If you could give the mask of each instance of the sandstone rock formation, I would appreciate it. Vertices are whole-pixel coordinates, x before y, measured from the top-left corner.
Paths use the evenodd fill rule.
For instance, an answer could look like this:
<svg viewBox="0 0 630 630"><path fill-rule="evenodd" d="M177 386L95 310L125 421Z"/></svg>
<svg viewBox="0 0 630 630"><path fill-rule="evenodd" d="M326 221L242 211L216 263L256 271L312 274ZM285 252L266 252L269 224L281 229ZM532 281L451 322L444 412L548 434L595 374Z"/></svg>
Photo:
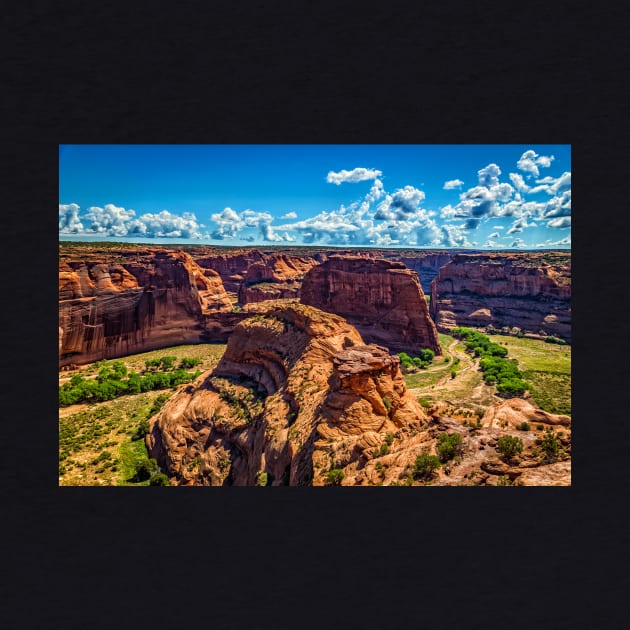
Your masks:
<svg viewBox="0 0 630 630"><path fill-rule="evenodd" d="M431 313L438 329L445 331L455 326L483 327L490 324L496 328L517 327L526 332L537 333L541 331L571 341L571 262L570 253L531 253L456 254L451 262L442 267L432 284Z"/></svg>
<svg viewBox="0 0 630 630"><path fill-rule="evenodd" d="M524 422L536 424L571 426L571 417L566 415L553 414L536 407L526 400L518 398L513 398L501 402L491 406L487 409L481 421L483 426L491 427L506 426L516 427Z"/></svg>
<svg viewBox="0 0 630 630"><path fill-rule="evenodd" d="M298 298L303 276L317 263L315 259L308 257L300 257L283 254L274 254L265 260L254 263L247 269L245 276L239 287L238 297L239 303L243 305L255 302L259 302L271 299Z"/></svg>
<svg viewBox="0 0 630 630"><path fill-rule="evenodd" d="M59 323L60 367L69 363L80 364L104 358L110 358L176 344L199 342L207 335L204 319L233 309L218 274L203 272L187 253L179 252L157 251L141 258L136 255L119 263L97 263L81 261L66 261L61 264L59 275Z"/></svg>
<svg viewBox="0 0 630 630"><path fill-rule="evenodd" d="M237 295L240 285L248 270L253 264L265 261L268 257L257 249L251 249L249 250L238 250L234 252L224 253L200 257L195 259L196 263L205 270L217 272L220 276L226 291Z"/></svg>
<svg viewBox="0 0 630 630"><path fill-rule="evenodd" d="M430 347L437 355L441 352L436 328L428 313L428 308L416 273L408 269L402 263L361 257L331 256L326 262L312 268L305 276L301 291L301 302L340 315L357 328L366 342L381 344L396 352L403 351L413 354Z"/></svg>
<svg viewBox="0 0 630 630"><path fill-rule="evenodd" d="M358 332L340 317L294 302L248 318L239 324L230 338L223 358L214 370L179 390L152 420L146 447L176 485L323 485L331 468L343 469L349 480L385 439L387 434L396 432L401 438L421 428L427 421L423 409L406 390L397 357L389 355L385 348L364 344Z"/></svg>

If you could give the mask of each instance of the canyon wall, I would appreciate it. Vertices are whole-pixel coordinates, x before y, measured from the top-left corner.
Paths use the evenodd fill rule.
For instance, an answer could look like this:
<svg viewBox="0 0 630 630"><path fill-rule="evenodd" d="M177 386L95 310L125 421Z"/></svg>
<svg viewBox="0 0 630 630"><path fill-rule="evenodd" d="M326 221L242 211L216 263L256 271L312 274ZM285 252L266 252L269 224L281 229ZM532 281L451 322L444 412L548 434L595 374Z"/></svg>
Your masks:
<svg viewBox="0 0 630 630"><path fill-rule="evenodd" d="M274 254L263 261L255 262L248 268L240 285L238 293L238 301L242 305L274 299L299 298L299 293L304 275L318 262L310 257L300 257L283 254Z"/></svg>
<svg viewBox="0 0 630 630"><path fill-rule="evenodd" d="M78 364L135 353L171 345L197 342L208 338L207 325L216 317L220 322L223 314L232 310L232 304L225 291L218 274L205 272L197 266L189 255L179 252L156 251L142 256L122 257L122 262L110 262L102 263L66 260L60 264L59 279L59 367L72 363Z"/></svg>
<svg viewBox="0 0 630 630"><path fill-rule="evenodd" d="M446 331L455 326L483 327L491 325L497 328L520 328L523 332L544 333L571 341L571 262L570 253L528 253L456 254L451 262L441 268L432 284L431 313L439 329Z"/></svg>
<svg viewBox="0 0 630 630"><path fill-rule="evenodd" d="M424 348L430 348L437 354L441 353L436 327L429 316L427 304L416 273L406 268L403 263L363 257L331 256L327 261L312 268L305 276L301 291L301 302L323 310L340 315L357 328L365 341L382 345L394 352L404 351L414 355Z"/></svg>

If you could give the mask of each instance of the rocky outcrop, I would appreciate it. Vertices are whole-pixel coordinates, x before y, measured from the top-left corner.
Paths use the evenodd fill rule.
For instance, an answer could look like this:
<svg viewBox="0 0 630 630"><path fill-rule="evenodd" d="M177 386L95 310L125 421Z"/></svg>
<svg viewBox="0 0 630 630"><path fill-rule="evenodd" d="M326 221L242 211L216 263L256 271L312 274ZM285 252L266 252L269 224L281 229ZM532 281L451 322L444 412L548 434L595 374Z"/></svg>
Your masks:
<svg viewBox="0 0 630 630"><path fill-rule="evenodd" d="M456 254L450 263L442 267L432 284L431 313L439 330L446 331L455 326L509 328L517 327L523 331L537 334L541 332L571 341L571 253L529 253Z"/></svg>
<svg viewBox="0 0 630 630"><path fill-rule="evenodd" d="M186 253L179 252L156 251L144 257L133 257L118 263L102 263L78 261L67 261L62 263L59 274L59 339L60 367L70 363L79 364L167 346L201 341L207 333L206 320L217 314L232 310L232 305L217 273L204 273Z"/></svg>
<svg viewBox="0 0 630 630"><path fill-rule="evenodd" d="M430 347L437 355L441 352L436 328L429 315L425 298L416 273L408 269L402 263L370 258L345 256L331 256L326 262L314 267L306 274L302 286L300 300L304 303L342 316L358 329L366 342L383 345L395 352L403 351L413 354Z"/></svg>
<svg viewBox="0 0 630 630"><path fill-rule="evenodd" d="M536 407L526 400L518 398L513 398L498 403L488 408L481 420L482 425L488 427L509 426L513 428L518 426L525 422L532 424L556 425L571 426L571 417L566 415L553 414Z"/></svg>
<svg viewBox="0 0 630 630"><path fill-rule="evenodd" d="M262 261L254 263L247 269L245 277L241 283L238 294L239 303L243 305L255 302L259 302L271 299L286 299L298 297L304 275L318 262L312 258L291 256L284 254L275 254Z"/></svg>
<svg viewBox="0 0 630 630"><path fill-rule="evenodd" d="M240 285L251 266L259 262L263 262L268 258L265 254L256 249L240 250L234 252L224 253L200 257L194 260L202 269L213 271L219 274L226 291L234 294L238 294Z"/></svg>
<svg viewBox="0 0 630 630"><path fill-rule="evenodd" d="M213 371L200 376L196 382L181 388L152 420L147 442L149 452L177 485L323 485L331 469L344 469L349 479L384 441L389 433L403 435L419 430L427 421L424 412L406 388L397 357L389 355L385 348L364 344L357 330L340 317L295 302L248 318L238 325L229 340L224 357Z"/></svg>

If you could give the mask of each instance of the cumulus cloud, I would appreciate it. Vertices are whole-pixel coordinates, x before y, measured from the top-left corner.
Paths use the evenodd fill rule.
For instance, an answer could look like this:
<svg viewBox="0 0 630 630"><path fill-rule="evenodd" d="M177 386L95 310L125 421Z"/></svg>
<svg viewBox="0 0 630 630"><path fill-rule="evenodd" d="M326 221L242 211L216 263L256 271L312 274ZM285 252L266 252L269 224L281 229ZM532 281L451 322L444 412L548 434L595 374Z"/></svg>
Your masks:
<svg viewBox="0 0 630 630"><path fill-rule="evenodd" d="M571 216L563 216L565 217L560 217L552 219L547 223L547 227L552 228L571 228Z"/></svg>
<svg viewBox="0 0 630 630"><path fill-rule="evenodd" d="M511 227L507 230L506 235L517 233L521 233L525 228L531 227L535 227L536 223L532 222L528 223L527 220L527 216L523 216L516 220Z"/></svg>
<svg viewBox="0 0 630 630"><path fill-rule="evenodd" d="M492 229L499 230L505 229L504 228L504 226L498 225L494 225L493 224Z"/></svg>
<svg viewBox="0 0 630 630"><path fill-rule="evenodd" d="M280 217L282 219L287 219L292 220L297 218L297 216L296 212L292 211L290 211Z"/></svg>
<svg viewBox="0 0 630 630"><path fill-rule="evenodd" d="M443 186L444 191L445 190L451 190L457 188L461 188L465 182L459 179L453 179L455 180L450 180L445 182Z"/></svg>
<svg viewBox="0 0 630 630"><path fill-rule="evenodd" d="M128 210L122 207L118 207L113 204L107 204L103 207L91 206L85 216L91 223L87 228L86 231L100 234L106 236L126 236L128 232L129 224L135 215L135 211L130 209Z"/></svg>
<svg viewBox="0 0 630 630"><path fill-rule="evenodd" d="M368 180L375 179L382 175L382 171L374 169L370 169L359 167L360 168L355 168L350 171L344 170L337 172L330 171L327 175L326 182L338 185L342 183L349 182L353 183Z"/></svg>
<svg viewBox="0 0 630 630"><path fill-rule="evenodd" d="M391 195L386 195L384 200L379 204L378 209L374 217L377 220L407 220L411 217L421 212L426 212L421 210L420 205L425 198L425 193L417 188L408 185L403 188L398 190Z"/></svg>
<svg viewBox="0 0 630 630"><path fill-rule="evenodd" d="M526 243L521 239L522 238L516 237L509 247L514 248L523 248L527 247Z"/></svg>
<svg viewBox="0 0 630 630"><path fill-rule="evenodd" d="M470 247L473 246L462 231L461 227L450 225L443 225L442 228L443 242L445 247Z"/></svg>
<svg viewBox="0 0 630 630"><path fill-rule="evenodd" d="M531 189L525 182L523 176L517 173L509 173L509 177L517 191L522 193L526 193Z"/></svg>
<svg viewBox="0 0 630 630"><path fill-rule="evenodd" d="M166 210L157 213L147 213L142 215L137 219L130 221L127 227L129 235L136 235L153 238L179 238L198 239L204 236L200 230L204 226L197 221L195 214L185 212L181 215L174 214Z"/></svg>
<svg viewBox="0 0 630 630"><path fill-rule="evenodd" d="M535 246L537 247L543 248L558 247L562 247L571 246L571 236L568 236L556 241L554 241L551 239L546 240L544 243L540 243Z"/></svg>
<svg viewBox="0 0 630 630"><path fill-rule="evenodd" d="M500 238L500 234L497 232L493 232L487 237L490 239L496 238Z"/></svg>
<svg viewBox="0 0 630 630"><path fill-rule="evenodd" d="M222 212L211 215L211 219L218 226L211 234L212 239L221 240L235 238L241 230L248 228L255 228L264 241L280 242L285 239L276 233L271 225L273 217L270 213L258 212L248 209L238 213L228 206Z"/></svg>
<svg viewBox="0 0 630 630"><path fill-rule="evenodd" d="M79 213L80 206L74 203L68 204L59 204L59 232L63 234L78 234L83 232L84 228L82 223L78 215Z"/></svg>
<svg viewBox="0 0 630 630"><path fill-rule="evenodd" d="M534 150L528 150L523 153L517 164L518 169L528 174L528 177L534 176L538 177L539 173L539 169L538 166L545 167L549 167L554 159L554 156L539 156Z"/></svg>
<svg viewBox="0 0 630 630"><path fill-rule="evenodd" d="M492 163L478 171L479 184L482 186L490 187L498 185L499 182L498 177L501 173L499 166L493 163Z"/></svg>

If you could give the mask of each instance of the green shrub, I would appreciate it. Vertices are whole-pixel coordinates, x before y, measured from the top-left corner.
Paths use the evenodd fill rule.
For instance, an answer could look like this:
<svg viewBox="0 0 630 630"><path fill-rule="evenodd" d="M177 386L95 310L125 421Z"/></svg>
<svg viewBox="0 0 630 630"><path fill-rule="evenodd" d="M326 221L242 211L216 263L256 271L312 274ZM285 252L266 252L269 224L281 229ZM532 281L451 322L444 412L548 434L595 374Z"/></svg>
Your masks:
<svg viewBox="0 0 630 630"><path fill-rule="evenodd" d="M344 477L344 471L340 469L335 468L330 470L326 473L326 481L328 485L340 485Z"/></svg>
<svg viewBox="0 0 630 630"><path fill-rule="evenodd" d="M202 362L200 359L184 357L181 360L179 364L178 369L190 369L197 366Z"/></svg>
<svg viewBox="0 0 630 630"><path fill-rule="evenodd" d="M517 424L517 429L524 431L528 431L530 430L530 426L528 422L524 421L523 422L518 425Z"/></svg>
<svg viewBox="0 0 630 630"><path fill-rule="evenodd" d="M548 428L545 432L540 445L541 450L543 451L548 458L554 458L558 455L560 448L560 443L557 437L551 428Z"/></svg>
<svg viewBox="0 0 630 630"><path fill-rule="evenodd" d="M383 403L388 413L390 412L392 408L392 404L387 397L383 397L382 400Z"/></svg>
<svg viewBox="0 0 630 630"><path fill-rule="evenodd" d="M159 472L152 475L150 479L149 486L170 486L170 482L168 476L163 473Z"/></svg>
<svg viewBox="0 0 630 630"><path fill-rule="evenodd" d="M265 471L259 470L256 475L256 485L259 486L263 487L268 485L268 475Z"/></svg>
<svg viewBox="0 0 630 630"><path fill-rule="evenodd" d="M517 437L509 435L504 435L498 439L496 448L502 457L509 460L515 455L522 452L523 448L523 443L521 439Z"/></svg>
<svg viewBox="0 0 630 630"><path fill-rule="evenodd" d="M390 447L394 440L394 434L392 433L387 433L385 439L386 444Z"/></svg>
<svg viewBox="0 0 630 630"><path fill-rule="evenodd" d="M439 460L443 463L452 459L462 452L462 438L460 434L456 433L449 435L444 432L439 434L437 447Z"/></svg>
<svg viewBox="0 0 630 630"><path fill-rule="evenodd" d="M414 464L413 475L416 478L427 478L431 476L436 469L440 467L440 461L436 456L425 453L417 457Z"/></svg>
<svg viewBox="0 0 630 630"><path fill-rule="evenodd" d="M159 472L159 468L155 459L151 458L152 459L144 459L140 460L135 463L135 473L133 479L136 482L145 481L151 478L155 473Z"/></svg>
<svg viewBox="0 0 630 630"><path fill-rule="evenodd" d="M454 379L456 377L457 371L454 369L452 369L450 373L451 379Z"/></svg>

